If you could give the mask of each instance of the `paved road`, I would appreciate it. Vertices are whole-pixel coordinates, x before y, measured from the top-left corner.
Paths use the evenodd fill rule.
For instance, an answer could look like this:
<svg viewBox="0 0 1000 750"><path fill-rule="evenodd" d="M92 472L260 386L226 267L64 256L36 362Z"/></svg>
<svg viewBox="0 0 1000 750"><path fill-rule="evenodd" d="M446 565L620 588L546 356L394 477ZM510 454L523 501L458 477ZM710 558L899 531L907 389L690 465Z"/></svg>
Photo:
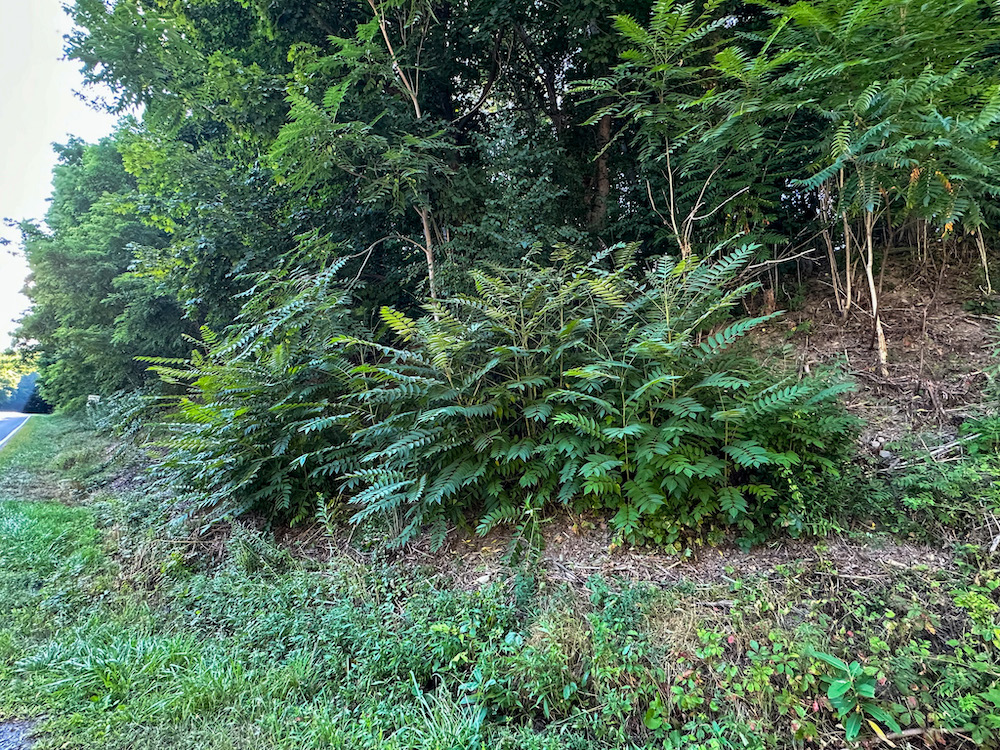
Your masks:
<svg viewBox="0 0 1000 750"><path fill-rule="evenodd" d="M0 445L2 445L5 439L27 420L29 416L15 412L4 412L0 411Z"/></svg>
<svg viewBox="0 0 1000 750"><path fill-rule="evenodd" d="M10 722L0 724L0 750L25 750L34 744L28 737L32 726L30 722Z"/></svg>

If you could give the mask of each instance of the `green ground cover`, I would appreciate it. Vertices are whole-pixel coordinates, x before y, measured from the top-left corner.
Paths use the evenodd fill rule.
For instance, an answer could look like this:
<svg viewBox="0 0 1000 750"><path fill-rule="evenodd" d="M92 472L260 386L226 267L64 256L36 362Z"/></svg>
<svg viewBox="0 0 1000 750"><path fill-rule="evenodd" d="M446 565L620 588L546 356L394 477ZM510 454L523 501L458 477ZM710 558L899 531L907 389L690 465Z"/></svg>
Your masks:
<svg viewBox="0 0 1000 750"><path fill-rule="evenodd" d="M823 541L807 561L760 568L759 575L637 585L592 576L583 586L559 585L536 566L512 567L508 579L468 591L433 570L385 558L342 554L323 561L297 559L248 525L234 526L214 564L186 551L183 538L157 523L157 502L141 479L129 480L104 441L65 417L34 418L4 449L0 461L0 712L5 718L40 718L38 748L395 748L411 750L478 748L777 748L846 746L850 735L866 742L884 733L898 746L940 733L953 746L995 743L1000 726L1000 666L996 559L971 544L941 550L931 558L896 560L892 538L872 535L865 543L887 562L859 572Z"/></svg>

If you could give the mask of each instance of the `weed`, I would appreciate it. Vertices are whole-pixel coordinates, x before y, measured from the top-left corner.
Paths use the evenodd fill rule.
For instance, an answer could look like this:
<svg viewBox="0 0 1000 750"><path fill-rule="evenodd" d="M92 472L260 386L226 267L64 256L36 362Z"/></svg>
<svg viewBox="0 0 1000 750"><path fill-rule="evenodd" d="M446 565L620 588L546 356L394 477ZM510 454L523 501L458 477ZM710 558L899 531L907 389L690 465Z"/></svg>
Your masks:
<svg viewBox="0 0 1000 750"><path fill-rule="evenodd" d="M395 349L376 342L342 338L358 361L351 390L341 401L351 439L344 450L360 459L352 467L344 452L316 456L318 475L346 475L344 489L358 507L356 521L387 515L401 519L401 544L428 527L439 546L447 526L471 511L480 515L479 533L510 522L529 537L552 502L606 512L622 540L681 548L692 541L717 541L734 530L747 542L761 539L775 526L795 535L804 531L805 491L836 474L857 423L843 411L836 397L850 385L818 378L799 379L775 363L764 367L736 344L770 316L726 322L726 315L753 286L735 286L738 273L754 252L750 246L716 259L676 261L663 256L643 275L636 270L633 247L620 246L579 263L568 248L558 248L554 264L476 274L476 295L429 306L427 316L415 320L396 310L383 309L383 322L400 340ZM337 418L327 415L304 423L303 431L322 430ZM613 251L616 270L606 270Z"/></svg>
<svg viewBox="0 0 1000 750"><path fill-rule="evenodd" d="M178 573L152 579L149 587L123 585L120 570L155 501L133 489L118 494L105 488L91 495L93 508L11 500L0 503L0 677L5 685L0 710L9 715L45 715L43 747L258 750L290 748L584 750L624 747L688 750L731 748L799 748L808 743L835 746L908 728L959 732L983 744L997 741L1000 730L1000 661L997 656L1000 573L988 551L971 545L958 548L953 567L888 569L856 581L840 576L834 545L817 545L818 559L794 562L759 576L736 578L733 570L711 585L690 580L660 588L593 577L582 590L541 585L539 570L526 571L475 591L461 591L437 574L380 558L362 565L342 555L322 564L295 561L259 531L235 527L223 566L188 566L167 547L150 547L148 567L176 566ZM33 441L49 439L52 456L76 433L55 420L3 458L13 465L44 449ZM97 519L111 526L103 539L94 526Z"/></svg>
<svg viewBox="0 0 1000 750"><path fill-rule="evenodd" d="M815 651L813 655L833 668L835 674L822 677L827 687L827 698L843 724L848 742L854 741L860 734L863 722L867 722L880 738L885 738L884 726L897 733L902 731L898 723L888 711L876 703L876 678L877 670L871 667L866 668L856 661L848 663L832 655Z"/></svg>

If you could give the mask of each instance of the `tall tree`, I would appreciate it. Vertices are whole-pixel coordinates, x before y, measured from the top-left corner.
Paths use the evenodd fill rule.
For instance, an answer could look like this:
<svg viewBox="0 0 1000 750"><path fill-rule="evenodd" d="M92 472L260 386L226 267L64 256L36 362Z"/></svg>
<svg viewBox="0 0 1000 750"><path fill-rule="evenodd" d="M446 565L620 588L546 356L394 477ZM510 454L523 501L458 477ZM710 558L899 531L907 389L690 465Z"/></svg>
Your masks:
<svg viewBox="0 0 1000 750"><path fill-rule="evenodd" d="M146 378L144 366L134 361L136 356L183 351L181 337L184 327L174 294L154 279L135 280L129 276L139 252L164 246L166 234L145 224L127 209L135 184L123 167L115 140L110 138L89 146L76 139L56 149L60 160L54 171L52 199L45 226L29 223L22 224L24 249L31 271L26 290L33 308L20 324L19 335L29 349L39 351L43 396L51 403L64 406L89 394L138 387Z"/></svg>

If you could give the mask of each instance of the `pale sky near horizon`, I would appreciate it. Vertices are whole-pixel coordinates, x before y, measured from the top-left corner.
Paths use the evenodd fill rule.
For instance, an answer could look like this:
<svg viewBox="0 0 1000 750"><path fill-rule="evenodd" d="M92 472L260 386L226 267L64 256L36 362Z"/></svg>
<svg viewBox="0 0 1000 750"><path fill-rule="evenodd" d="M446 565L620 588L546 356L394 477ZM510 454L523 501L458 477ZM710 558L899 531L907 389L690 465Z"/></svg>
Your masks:
<svg viewBox="0 0 1000 750"><path fill-rule="evenodd" d="M0 0L0 219L44 219L51 186L51 170L56 161L52 143L65 143L72 134L92 143L111 133L117 118L105 112L96 111L74 94L84 88L77 63L63 60L63 36L70 31L71 23L62 9L64 0ZM0 248L0 351L8 347L10 334L29 303L20 293L28 270L17 249L19 232L2 224L0 235L11 241L11 245Z"/></svg>

